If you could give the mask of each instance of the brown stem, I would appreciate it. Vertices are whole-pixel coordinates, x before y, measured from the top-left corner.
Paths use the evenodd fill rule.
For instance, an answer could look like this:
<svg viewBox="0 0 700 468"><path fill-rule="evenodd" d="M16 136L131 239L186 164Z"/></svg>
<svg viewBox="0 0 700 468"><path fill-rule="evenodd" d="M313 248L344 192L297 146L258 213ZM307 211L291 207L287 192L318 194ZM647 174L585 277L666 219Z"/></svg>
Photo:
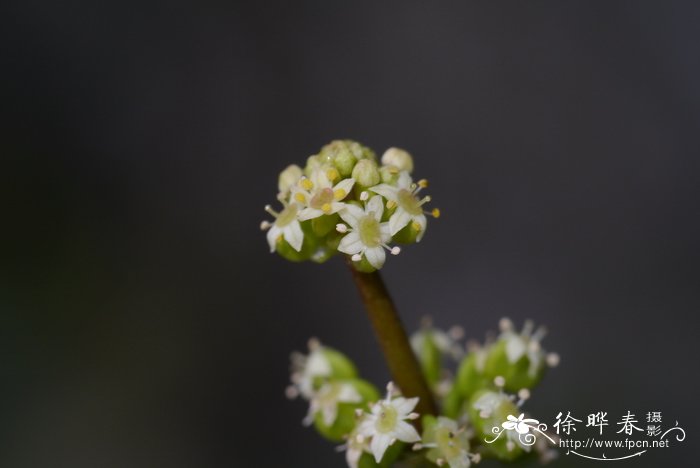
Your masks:
<svg viewBox="0 0 700 468"><path fill-rule="evenodd" d="M416 410L421 415L428 414L437 415L436 406L431 392L423 374L417 359L411 347L407 336L398 314L379 272L366 273L358 271L348 258L347 263L366 309L367 314L383 353L393 379L405 397L420 397Z"/></svg>

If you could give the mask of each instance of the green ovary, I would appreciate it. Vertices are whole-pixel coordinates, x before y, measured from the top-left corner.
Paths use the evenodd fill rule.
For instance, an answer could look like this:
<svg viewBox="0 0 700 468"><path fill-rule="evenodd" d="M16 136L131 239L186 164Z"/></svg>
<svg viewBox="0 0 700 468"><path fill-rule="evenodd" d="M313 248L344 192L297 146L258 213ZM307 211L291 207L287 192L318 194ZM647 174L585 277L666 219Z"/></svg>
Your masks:
<svg viewBox="0 0 700 468"><path fill-rule="evenodd" d="M459 442L454 434L447 428L442 427L435 430L435 440L439 448L446 459L450 460L459 456L461 452L461 448Z"/></svg>
<svg viewBox="0 0 700 468"><path fill-rule="evenodd" d="M291 204L284 209L279 215L274 223L279 227L285 227L296 219L298 209L296 204Z"/></svg>
<svg viewBox="0 0 700 468"><path fill-rule="evenodd" d="M397 199L398 197L398 204L407 212L412 215L419 215L423 213L420 202L413 194L413 193L405 189L398 190Z"/></svg>
<svg viewBox="0 0 700 468"><path fill-rule="evenodd" d="M377 247L381 245L381 234L379 222L371 214L362 218L361 218L358 224L358 232L362 243L369 248Z"/></svg>
<svg viewBox="0 0 700 468"><path fill-rule="evenodd" d="M398 421L398 414L395 408L389 405L383 405L381 414L377 421L376 426L377 431L381 433L386 433L390 432L394 430Z"/></svg>
<svg viewBox="0 0 700 468"><path fill-rule="evenodd" d="M324 188L315 195L311 200L309 204L312 208L319 209L323 209L323 206L332 203L334 200L334 194L332 189L328 188Z"/></svg>

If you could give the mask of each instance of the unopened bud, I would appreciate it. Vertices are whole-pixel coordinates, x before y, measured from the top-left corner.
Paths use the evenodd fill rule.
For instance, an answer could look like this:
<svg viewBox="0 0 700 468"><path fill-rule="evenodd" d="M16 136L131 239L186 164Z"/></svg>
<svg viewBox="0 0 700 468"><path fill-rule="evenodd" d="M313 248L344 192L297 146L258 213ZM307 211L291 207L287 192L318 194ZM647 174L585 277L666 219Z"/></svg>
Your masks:
<svg viewBox="0 0 700 468"><path fill-rule="evenodd" d="M299 181L303 174L302 169L298 166L294 164L288 166L279 174L278 183L278 188L280 192L286 192Z"/></svg>
<svg viewBox="0 0 700 468"><path fill-rule="evenodd" d="M408 171L410 174L413 170L413 160L410 154L406 151L399 148L393 147L386 150L381 159L382 164L395 167L400 171Z"/></svg>
<svg viewBox="0 0 700 468"><path fill-rule="evenodd" d="M352 172L352 176L361 187L370 187L379 184L381 179L376 162L370 159L363 159L358 161Z"/></svg>

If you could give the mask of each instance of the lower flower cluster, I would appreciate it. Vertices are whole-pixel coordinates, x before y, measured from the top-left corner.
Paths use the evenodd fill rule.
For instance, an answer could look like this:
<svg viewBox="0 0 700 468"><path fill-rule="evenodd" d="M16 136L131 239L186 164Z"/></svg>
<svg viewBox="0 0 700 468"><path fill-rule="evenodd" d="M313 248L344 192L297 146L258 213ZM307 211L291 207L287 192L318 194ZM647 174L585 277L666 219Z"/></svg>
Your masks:
<svg viewBox="0 0 700 468"><path fill-rule="evenodd" d="M500 322L500 335L483 343L470 342L466 347L460 342L464 332L456 326L446 332L436 328L428 321L411 338L411 343L440 408L440 415L419 415L415 410L419 398L405 398L392 383L388 384L383 399L373 384L360 378L353 362L341 352L323 345L316 339L310 340L308 354L293 353L291 383L287 390L288 398L301 397L309 402L309 409L303 423L314 427L323 437L340 444L337 449L344 452L348 466L352 468L390 467L399 460L411 466L448 466L452 468L467 468L486 457L509 461L539 454L541 461L547 461L552 453L544 447L524 444L515 431L508 431L508 436L491 443L483 443L495 428L517 428L525 416L520 408L530 397L530 392L541 380L547 367L557 366L559 358L555 353L546 353L540 344L546 332L527 321L519 332L510 320L503 318ZM448 364L456 361L456 371Z"/></svg>

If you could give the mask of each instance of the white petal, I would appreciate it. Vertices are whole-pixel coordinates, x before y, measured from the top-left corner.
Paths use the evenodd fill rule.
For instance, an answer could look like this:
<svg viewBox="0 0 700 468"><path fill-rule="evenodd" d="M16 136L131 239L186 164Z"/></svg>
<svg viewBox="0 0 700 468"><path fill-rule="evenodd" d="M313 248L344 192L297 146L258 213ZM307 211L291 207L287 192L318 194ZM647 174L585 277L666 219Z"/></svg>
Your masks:
<svg viewBox="0 0 700 468"><path fill-rule="evenodd" d="M374 268L379 269L383 266L386 256L383 247L366 248L364 252L368 261Z"/></svg>
<svg viewBox="0 0 700 468"><path fill-rule="evenodd" d="M341 218L353 228L357 227L360 218L366 215L365 214L364 210L360 208L355 205L350 204L346 204L343 210L339 211Z"/></svg>
<svg viewBox="0 0 700 468"><path fill-rule="evenodd" d="M463 451L455 457L447 459L450 468L468 468L472 465L468 455Z"/></svg>
<svg viewBox="0 0 700 468"><path fill-rule="evenodd" d="M298 215L298 219L301 221L304 221L322 216L324 213L323 211L309 207L300 211Z"/></svg>
<svg viewBox="0 0 700 468"><path fill-rule="evenodd" d="M267 240L269 244L270 248L270 253L275 252L277 239L281 233L280 229L276 226L274 225L268 230L267 235Z"/></svg>
<svg viewBox="0 0 700 468"><path fill-rule="evenodd" d="M506 352L508 359L510 363L514 363L520 359L525 353L527 347L525 341L519 335L513 335L507 339L506 344Z"/></svg>
<svg viewBox="0 0 700 468"><path fill-rule="evenodd" d="M397 188L387 184L380 184L373 187L369 188L369 190L382 196L389 200L397 201L398 197L397 193L399 192Z"/></svg>
<svg viewBox="0 0 700 468"><path fill-rule="evenodd" d="M372 197L367 204L366 209L367 213L373 212L376 220L380 222L383 212L384 206L382 196L377 195Z"/></svg>
<svg viewBox="0 0 700 468"><path fill-rule="evenodd" d="M347 234L342 238L338 247L338 250L349 255L353 255L359 253L364 249L364 245L361 241L358 233L353 231Z"/></svg>
<svg viewBox="0 0 700 468"><path fill-rule="evenodd" d="M365 437L372 437L376 433L376 429L375 425L376 421L376 417L369 416L365 416L361 423L359 425L357 429L357 433Z"/></svg>
<svg viewBox="0 0 700 468"><path fill-rule="evenodd" d="M380 234L382 238L383 241L386 242L391 238L390 228L388 222L384 222L386 223L380 223Z"/></svg>
<svg viewBox="0 0 700 468"><path fill-rule="evenodd" d="M410 174L406 171L401 171L399 174L398 180L397 181L397 185L399 189L410 189L410 185L412 184L412 180Z"/></svg>
<svg viewBox="0 0 700 468"><path fill-rule="evenodd" d="M361 402L362 398L358 391L351 385L347 384L343 384L336 398L337 402L342 402L349 403L347 402L356 403Z"/></svg>
<svg viewBox="0 0 700 468"><path fill-rule="evenodd" d="M411 215L407 211L400 207L399 207L389 220L390 232L392 236L405 227L409 223L411 219Z"/></svg>
<svg viewBox="0 0 700 468"><path fill-rule="evenodd" d="M399 421L396 426L393 432L394 436L399 440L406 442L416 442L421 439L415 428L410 424L404 421Z"/></svg>
<svg viewBox="0 0 700 468"><path fill-rule="evenodd" d="M371 450L375 458L375 460L378 464L380 462L386 450L389 446L393 437L387 434L376 434L372 437L371 446Z"/></svg>
<svg viewBox="0 0 700 468"><path fill-rule="evenodd" d="M425 214L421 214L414 217L413 216L413 221L417 223L420 227L420 230L417 236L416 242L420 242L420 241L424 235L427 227L427 222Z"/></svg>
<svg viewBox="0 0 700 468"><path fill-rule="evenodd" d="M298 253L301 249L304 235L301 229L299 222L295 220L288 225L283 228L284 236L285 239Z"/></svg>
<svg viewBox="0 0 700 468"><path fill-rule="evenodd" d="M338 190L342 190L347 194L349 194L356 180L352 178L348 178L341 181L335 186L333 188L334 192Z"/></svg>
<svg viewBox="0 0 700 468"><path fill-rule="evenodd" d="M334 404L329 404L322 407L322 415L324 423L328 426L330 426L335 422L337 415L337 406Z"/></svg>
<svg viewBox="0 0 700 468"><path fill-rule="evenodd" d="M358 449L354 449L348 448L346 452L346 461L349 468L358 468L358 463L363 451Z"/></svg>
<svg viewBox="0 0 700 468"><path fill-rule="evenodd" d="M402 417L407 415L413 411L419 401L419 397L409 398L398 397L391 401L392 405Z"/></svg>

